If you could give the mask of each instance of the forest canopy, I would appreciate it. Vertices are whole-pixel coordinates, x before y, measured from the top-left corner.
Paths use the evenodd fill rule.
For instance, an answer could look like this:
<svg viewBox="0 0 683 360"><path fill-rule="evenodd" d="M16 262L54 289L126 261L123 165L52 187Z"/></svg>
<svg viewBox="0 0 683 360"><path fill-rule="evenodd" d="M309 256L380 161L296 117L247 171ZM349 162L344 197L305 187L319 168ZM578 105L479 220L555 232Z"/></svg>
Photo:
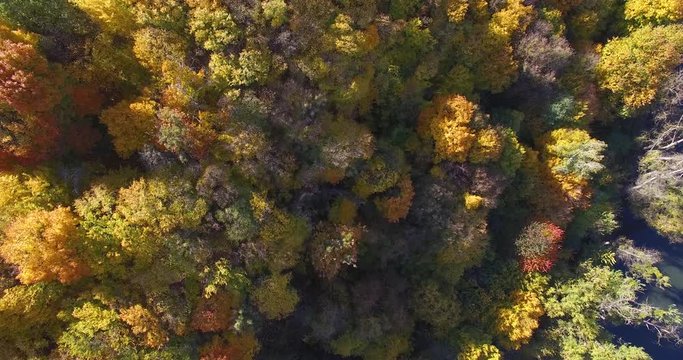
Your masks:
<svg viewBox="0 0 683 360"><path fill-rule="evenodd" d="M683 345L683 315L676 307L658 308L642 297L646 288L672 286L658 266L663 254L621 235L623 212L636 214L671 243L683 243L683 1L667 0L0 0L0 346L3 359L190 359L213 360L286 359L605 359L650 360L643 347L618 340L609 330L619 325L647 328L661 342Z"/></svg>

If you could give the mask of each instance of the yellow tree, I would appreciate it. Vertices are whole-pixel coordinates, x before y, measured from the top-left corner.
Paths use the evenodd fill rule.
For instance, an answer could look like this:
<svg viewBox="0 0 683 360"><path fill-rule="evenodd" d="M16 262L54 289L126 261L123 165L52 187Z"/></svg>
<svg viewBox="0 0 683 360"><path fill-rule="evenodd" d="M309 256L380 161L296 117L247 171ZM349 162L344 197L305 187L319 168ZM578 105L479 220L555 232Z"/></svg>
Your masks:
<svg viewBox="0 0 683 360"><path fill-rule="evenodd" d="M67 201L67 191L62 187L47 173L43 171L37 171L32 173L20 173L20 174L5 172L0 174L0 227L4 227L16 219L32 211L44 209L51 209L56 206Z"/></svg>
<svg viewBox="0 0 683 360"><path fill-rule="evenodd" d="M114 146L116 151L121 157L128 158L136 151L141 149L144 145L150 142L155 123L156 103L150 99L140 98L133 102L123 101L104 111L101 116L102 122L107 125L109 132L113 139Z"/></svg>
<svg viewBox="0 0 683 360"><path fill-rule="evenodd" d="M197 42L206 49L211 51L220 52L233 42L237 41L240 34L240 28L234 21L230 13L223 6L206 6L203 3L202 6L197 6L191 10L188 24L190 31L194 36Z"/></svg>
<svg viewBox="0 0 683 360"><path fill-rule="evenodd" d="M467 100L464 96L458 95L452 95L436 98L432 106L425 109L420 117L420 122L418 125L418 132L424 137L433 137L435 144L435 161L447 160L459 162L463 162L466 160L470 150L474 144L476 138L475 133L469 126L470 122L474 116L478 108L475 104Z"/></svg>
<svg viewBox="0 0 683 360"><path fill-rule="evenodd" d="M519 291L514 294L513 304L500 310L498 314L497 325L497 329L503 340L503 344L510 349L518 349L524 344L528 343L534 332L539 326L539 319L544 313L541 301L536 293L528 291Z"/></svg>
<svg viewBox="0 0 683 360"><path fill-rule="evenodd" d="M88 267L77 255L77 247L79 239L77 228L77 220L68 208L59 207L51 211L37 210L17 219L5 229L5 241L0 247L0 254L5 260L18 266L19 270L17 277L24 285L43 281L57 280L63 283L69 283L79 279L88 273Z"/></svg>
<svg viewBox="0 0 683 360"><path fill-rule="evenodd" d="M604 142L594 139L585 130L562 128L553 131L545 135L543 141L544 147L542 155L552 176L561 187L566 196L573 200L577 200L585 196L589 180L605 167L602 163L604 150L607 146Z"/></svg>
<svg viewBox="0 0 683 360"><path fill-rule="evenodd" d="M680 64L683 53L683 24L656 27L646 26L634 31L626 37L618 38L609 41L602 50L601 58L597 66L600 86L621 98L627 110L633 110L641 108L651 103L654 99L662 83L676 66Z"/></svg>
<svg viewBox="0 0 683 360"><path fill-rule="evenodd" d="M467 11L469 7L469 0L448 0L446 3L446 11L448 18L450 22L457 23L462 22L465 18Z"/></svg>
<svg viewBox="0 0 683 360"><path fill-rule="evenodd" d="M627 0L625 5L624 12L625 18L640 25L674 23L683 20L683 2L679 0Z"/></svg>
<svg viewBox="0 0 683 360"><path fill-rule="evenodd" d="M496 161L500 158L503 148L503 144L502 137L496 129L492 128L488 128L477 131L476 140L469 155L469 158L472 163L485 163L491 161Z"/></svg>
<svg viewBox="0 0 683 360"><path fill-rule="evenodd" d="M120 310L120 316L121 320L130 326L133 334L143 337L143 342L145 346L152 348L161 348L168 340L168 335L164 329L162 328L159 320L155 314L138 304L127 308L125 308Z"/></svg>
<svg viewBox="0 0 683 360"><path fill-rule="evenodd" d="M533 7L524 5L522 0L507 1L505 6L490 16L487 1L470 1L468 8L460 4L462 1L451 1L454 12L448 14L452 21L462 21L464 9L469 8L468 12L472 18L466 27L461 27L453 38L455 48L462 49L457 55L460 64L453 69L458 71L454 74L461 79L472 79L474 86L479 90L487 90L495 93L503 91L517 76L517 65L513 56L512 38L514 34L522 33L528 25L533 14Z"/></svg>
<svg viewBox="0 0 683 360"><path fill-rule="evenodd" d="M176 33L158 28L148 27L135 32L133 36L134 41L133 52L142 65L148 69L156 73L161 73L164 67L165 63L178 64L184 63L186 46L185 40Z"/></svg>
<svg viewBox="0 0 683 360"><path fill-rule="evenodd" d="M192 195L193 190L190 183L181 179L168 179L161 177L147 179L143 178L134 181L129 187L120 189L118 195L116 213L130 225L138 227L144 235L159 236L168 234L175 230L183 228L193 228L198 226L207 209L205 201Z"/></svg>
<svg viewBox="0 0 683 360"><path fill-rule="evenodd" d="M69 0L75 5L87 14L103 29L108 32L119 34L123 36L129 36L136 25L132 9L133 0Z"/></svg>
<svg viewBox="0 0 683 360"><path fill-rule="evenodd" d="M458 355L457 360L502 360L502 355L499 349L493 345L487 344L480 344L470 343L465 346L462 352Z"/></svg>

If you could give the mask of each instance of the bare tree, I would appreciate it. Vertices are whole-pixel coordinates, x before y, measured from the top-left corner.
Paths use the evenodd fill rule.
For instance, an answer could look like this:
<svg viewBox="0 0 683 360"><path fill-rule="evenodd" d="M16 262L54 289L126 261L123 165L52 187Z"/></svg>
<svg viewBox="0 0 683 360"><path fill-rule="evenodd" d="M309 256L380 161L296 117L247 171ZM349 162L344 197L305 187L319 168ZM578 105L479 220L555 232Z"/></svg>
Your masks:
<svg viewBox="0 0 683 360"><path fill-rule="evenodd" d="M616 258L620 260L626 267L629 273L638 278L643 280L648 283L653 283L662 289L670 286L669 277L663 274L655 265L660 262L662 258L660 253L656 250L652 249L636 247L631 239L621 238L617 242L617 246L615 252Z"/></svg>
<svg viewBox="0 0 683 360"><path fill-rule="evenodd" d="M672 75L661 91L660 100L657 107L654 119L655 125L654 130L648 133L645 139L646 149L651 150L658 150L664 152L672 152L683 149L683 68Z"/></svg>
<svg viewBox="0 0 683 360"><path fill-rule="evenodd" d="M520 62L523 74L539 84L549 85L556 83L558 77L569 62L574 53L568 41L562 36L553 33L552 25L544 21L538 21L532 25L524 36L520 40L516 48L515 53Z"/></svg>
<svg viewBox="0 0 683 360"><path fill-rule="evenodd" d="M646 151L639 164L639 176L634 185L630 190L632 203L641 216L660 232L674 242L683 242L683 223L680 218L683 208L681 197L683 196L683 69L679 69L669 79L661 90L658 103L654 110L654 128L643 136L643 141Z"/></svg>

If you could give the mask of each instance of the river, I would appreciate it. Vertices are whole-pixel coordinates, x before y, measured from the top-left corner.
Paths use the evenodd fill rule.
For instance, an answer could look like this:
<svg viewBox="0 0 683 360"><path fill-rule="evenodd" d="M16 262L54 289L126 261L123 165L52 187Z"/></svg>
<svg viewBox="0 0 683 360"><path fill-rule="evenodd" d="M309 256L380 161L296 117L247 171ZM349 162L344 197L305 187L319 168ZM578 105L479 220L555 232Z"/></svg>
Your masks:
<svg viewBox="0 0 683 360"><path fill-rule="evenodd" d="M683 311L683 244L672 245L665 238L661 236L644 221L633 216L630 211L624 211L621 222L622 226L618 234L634 240L636 245L658 250L662 255L662 262L657 265L664 274L670 277L671 288L661 289L649 286L643 295L651 304L662 307L667 307L673 304L678 306L679 310ZM636 327L620 326L610 329L616 336L616 341L622 340L642 348L656 360L662 360L683 359L683 347L675 347L672 343L663 342L658 345L656 335L643 327Z"/></svg>

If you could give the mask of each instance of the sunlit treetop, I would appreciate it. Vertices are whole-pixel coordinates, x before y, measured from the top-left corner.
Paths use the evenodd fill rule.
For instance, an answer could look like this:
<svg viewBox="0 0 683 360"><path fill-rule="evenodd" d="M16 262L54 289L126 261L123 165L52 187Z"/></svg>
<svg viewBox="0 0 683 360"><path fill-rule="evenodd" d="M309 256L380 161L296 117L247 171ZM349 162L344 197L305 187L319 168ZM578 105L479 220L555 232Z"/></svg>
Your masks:
<svg viewBox="0 0 683 360"><path fill-rule="evenodd" d="M674 23L683 19L683 3L677 0L627 0L624 11L625 19L632 21L639 25L654 24L661 24Z"/></svg>
<svg viewBox="0 0 683 360"><path fill-rule="evenodd" d="M634 31L625 37L612 39L603 47L601 57L597 67L601 87L610 91L618 96L623 102L627 110L635 110L650 104L654 99L662 83L666 78L671 70L680 63L681 54L683 54L683 25L677 24L662 26L645 26Z"/></svg>

